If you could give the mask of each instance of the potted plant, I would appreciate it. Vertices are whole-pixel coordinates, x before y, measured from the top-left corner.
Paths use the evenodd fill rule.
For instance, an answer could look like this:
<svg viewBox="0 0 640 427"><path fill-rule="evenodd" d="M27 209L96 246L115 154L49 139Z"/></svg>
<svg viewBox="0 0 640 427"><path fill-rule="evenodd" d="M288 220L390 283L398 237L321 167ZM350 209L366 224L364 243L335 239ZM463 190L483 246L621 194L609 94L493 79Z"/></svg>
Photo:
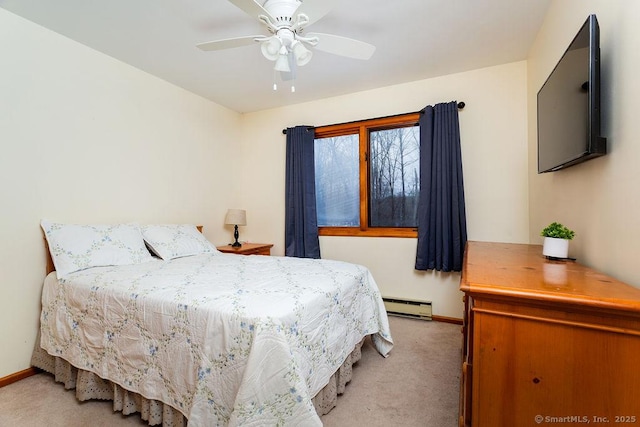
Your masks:
<svg viewBox="0 0 640 427"><path fill-rule="evenodd" d="M541 236L545 237L543 248L543 255L548 257L557 258L568 258L568 252L569 240L572 240L575 236L575 232L572 230L561 224L556 222L553 222L542 230Z"/></svg>

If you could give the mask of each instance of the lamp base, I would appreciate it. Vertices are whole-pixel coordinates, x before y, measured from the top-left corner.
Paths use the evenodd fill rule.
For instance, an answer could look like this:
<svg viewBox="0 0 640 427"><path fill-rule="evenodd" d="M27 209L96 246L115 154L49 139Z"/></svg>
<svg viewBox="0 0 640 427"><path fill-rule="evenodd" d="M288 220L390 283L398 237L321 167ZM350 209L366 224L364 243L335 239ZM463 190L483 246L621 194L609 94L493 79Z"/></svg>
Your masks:
<svg viewBox="0 0 640 427"><path fill-rule="evenodd" d="M234 228L234 235L235 241L231 246L235 248L237 247L241 247L242 246L240 242L238 241L239 235L238 229L238 225L235 225Z"/></svg>

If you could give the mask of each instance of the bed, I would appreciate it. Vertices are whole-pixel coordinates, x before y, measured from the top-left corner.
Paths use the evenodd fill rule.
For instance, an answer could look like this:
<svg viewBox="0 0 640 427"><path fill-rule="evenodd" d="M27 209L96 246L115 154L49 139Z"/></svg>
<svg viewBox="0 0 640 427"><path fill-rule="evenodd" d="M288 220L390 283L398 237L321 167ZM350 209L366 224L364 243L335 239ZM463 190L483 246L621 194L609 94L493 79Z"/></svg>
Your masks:
<svg viewBox="0 0 640 427"><path fill-rule="evenodd" d="M320 416L336 405L336 395L343 391L364 339L369 338L382 356L387 356L393 345L384 306L374 279L365 267L339 261L225 254L218 252L193 225L151 225L121 224L110 226L69 225L43 221L42 225L56 271L48 272L43 287L40 335L32 361L35 366L52 373L69 388L75 388L78 399L113 399L115 409L124 413L139 412L149 424L207 426L321 425Z"/></svg>

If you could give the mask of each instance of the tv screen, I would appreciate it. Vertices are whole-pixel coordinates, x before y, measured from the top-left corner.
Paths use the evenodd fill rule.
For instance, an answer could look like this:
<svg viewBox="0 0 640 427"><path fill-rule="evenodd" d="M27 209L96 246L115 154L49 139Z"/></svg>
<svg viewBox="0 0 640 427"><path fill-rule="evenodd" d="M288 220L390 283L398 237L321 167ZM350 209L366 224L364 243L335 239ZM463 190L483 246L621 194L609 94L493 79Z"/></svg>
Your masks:
<svg viewBox="0 0 640 427"><path fill-rule="evenodd" d="M606 139L600 135L600 65L599 26L595 15L590 15L581 28L538 93L537 98L538 124L538 173L556 171L602 155L606 154Z"/></svg>

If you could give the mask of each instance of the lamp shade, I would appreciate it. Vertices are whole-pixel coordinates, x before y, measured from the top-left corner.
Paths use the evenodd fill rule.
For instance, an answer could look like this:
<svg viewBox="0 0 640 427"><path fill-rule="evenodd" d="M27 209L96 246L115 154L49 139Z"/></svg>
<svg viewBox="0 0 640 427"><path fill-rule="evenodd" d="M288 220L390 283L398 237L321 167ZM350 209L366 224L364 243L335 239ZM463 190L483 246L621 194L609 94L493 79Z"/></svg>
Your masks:
<svg viewBox="0 0 640 427"><path fill-rule="evenodd" d="M234 209L228 209L225 219L225 225L237 225L246 226L246 210Z"/></svg>
<svg viewBox="0 0 640 427"><path fill-rule="evenodd" d="M304 46L302 42L296 40L292 44L292 49L297 65L303 66L310 62L312 56L312 52Z"/></svg>
<svg viewBox="0 0 640 427"><path fill-rule="evenodd" d="M275 63L274 69L277 71L286 72L290 72L291 70L289 63L288 54L284 53L286 54L279 54L277 59Z"/></svg>
<svg viewBox="0 0 640 427"><path fill-rule="evenodd" d="M278 57L280 49L282 46L282 42L277 36L273 36L266 41L262 43L261 48L263 55L266 58L270 60L275 61Z"/></svg>

